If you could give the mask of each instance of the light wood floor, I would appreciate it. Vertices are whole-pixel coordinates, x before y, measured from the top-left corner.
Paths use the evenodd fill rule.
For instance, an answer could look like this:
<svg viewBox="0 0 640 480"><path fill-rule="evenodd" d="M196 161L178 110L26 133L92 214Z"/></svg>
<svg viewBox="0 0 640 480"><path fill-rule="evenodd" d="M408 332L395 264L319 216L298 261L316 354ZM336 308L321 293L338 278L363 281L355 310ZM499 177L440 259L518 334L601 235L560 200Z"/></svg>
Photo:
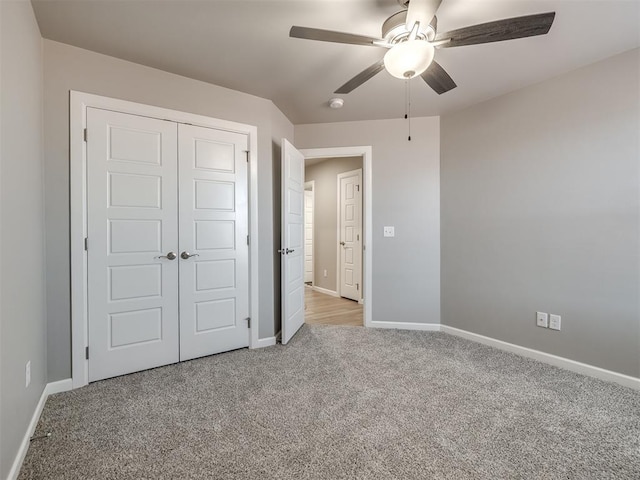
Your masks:
<svg viewBox="0 0 640 480"><path fill-rule="evenodd" d="M363 326L363 306L357 302L343 298L334 297L312 290L310 286L305 286L305 322L309 324L345 325L352 326Z"/></svg>

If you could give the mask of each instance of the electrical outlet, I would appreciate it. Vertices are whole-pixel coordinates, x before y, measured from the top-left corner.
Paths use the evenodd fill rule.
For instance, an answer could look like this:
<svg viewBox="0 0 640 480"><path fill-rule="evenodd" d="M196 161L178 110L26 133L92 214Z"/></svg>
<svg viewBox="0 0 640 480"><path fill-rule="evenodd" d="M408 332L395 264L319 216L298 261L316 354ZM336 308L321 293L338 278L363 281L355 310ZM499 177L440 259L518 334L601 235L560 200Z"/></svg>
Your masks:
<svg viewBox="0 0 640 480"><path fill-rule="evenodd" d="M327 271L328 270L324 269L323 274L324 277L326 278L328 276Z"/></svg>
<svg viewBox="0 0 640 480"><path fill-rule="evenodd" d="M395 235L394 226L384 226L383 232L383 236L386 237L394 237Z"/></svg>
<svg viewBox="0 0 640 480"><path fill-rule="evenodd" d="M549 326L549 318L547 313L541 312L536 312L536 323L538 327L548 328Z"/></svg>
<svg viewBox="0 0 640 480"><path fill-rule="evenodd" d="M29 360L26 364L25 371L25 388L29 387L31 380L31 365Z"/></svg>
<svg viewBox="0 0 640 480"><path fill-rule="evenodd" d="M561 329L561 315L552 314L551 313L550 318L549 328L552 329L560 331Z"/></svg>

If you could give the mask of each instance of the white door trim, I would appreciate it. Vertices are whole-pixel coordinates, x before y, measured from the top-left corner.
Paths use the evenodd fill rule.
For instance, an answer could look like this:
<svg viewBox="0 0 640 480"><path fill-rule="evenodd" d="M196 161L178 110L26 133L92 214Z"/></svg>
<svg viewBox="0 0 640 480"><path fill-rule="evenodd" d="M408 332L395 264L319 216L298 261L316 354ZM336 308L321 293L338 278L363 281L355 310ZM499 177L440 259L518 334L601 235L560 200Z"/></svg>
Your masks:
<svg viewBox="0 0 640 480"><path fill-rule="evenodd" d="M342 213L341 204L341 180L346 177L359 175L362 180L362 168L340 173L336 176L337 184L337 215L336 220L337 240L336 245L337 251L336 290L340 298L342 295L342 267L341 263L342 257L341 244L340 246ZM362 284L363 271L362 261L364 252L360 251L360 268L358 282ZM362 213L360 211L358 225L361 236L362 234ZM362 304L363 302L363 290L361 288L358 302ZM364 243L361 243L361 248ZM362 195L361 197L361 204L362 202Z"/></svg>
<svg viewBox="0 0 640 480"><path fill-rule="evenodd" d="M258 307L258 248L257 127L253 126L189 113L79 92L70 91L70 194L71 292L72 374L73 389L88 385L88 362L85 358L85 349L88 344L87 287L87 257L84 248L84 240L87 230L86 165L86 150L84 140L84 130L86 126L86 108L91 107L156 118L246 134L249 139L249 191L250 279L249 283L251 324L249 348L256 348L260 346L258 335L259 328Z"/></svg>
<svg viewBox="0 0 640 480"><path fill-rule="evenodd" d="M305 149L300 150L306 159L315 158L324 158L347 157L361 156L363 160L362 168L363 172L364 193L363 204L363 263L363 275L364 323L365 327L372 327L372 253L373 249L372 206L372 146L353 146L351 147L340 147Z"/></svg>

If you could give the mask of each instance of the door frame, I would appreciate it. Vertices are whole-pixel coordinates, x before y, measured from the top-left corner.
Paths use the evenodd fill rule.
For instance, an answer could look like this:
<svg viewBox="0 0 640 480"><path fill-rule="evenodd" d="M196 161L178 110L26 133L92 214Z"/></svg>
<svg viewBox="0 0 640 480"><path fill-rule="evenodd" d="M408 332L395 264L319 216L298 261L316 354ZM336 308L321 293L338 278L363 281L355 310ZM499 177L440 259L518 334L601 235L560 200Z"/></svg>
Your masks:
<svg viewBox="0 0 640 480"><path fill-rule="evenodd" d="M311 286L313 287L315 284L315 229L316 231L315 222L315 179L310 181L306 181L303 183L306 192L307 185L311 187L313 208L312 213L312 220L313 238L314 240L312 244L312 277ZM305 165L305 172L306 170L306 163Z"/></svg>
<svg viewBox="0 0 640 480"><path fill-rule="evenodd" d="M362 294L364 313L364 327L373 327L372 310L372 276L373 241L372 208L372 146L352 146L348 147L339 147L299 149L306 159L319 158L354 157L362 157L362 171L364 188L362 225L363 229L362 244L363 253L362 266L363 285Z"/></svg>
<svg viewBox="0 0 640 480"><path fill-rule="evenodd" d="M249 225L250 244L249 253L249 288L251 327L249 331L249 348L257 348L261 347L258 335L259 328L258 281L258 200L257 127L230 121L86 93L71 90L69 100L70 118L70 229L71 285L71 321L72 389L88 385L88 361L85 354L88 342L87 279L87 254L84 243L87 232L86 144L84 140L87 108L95 108L189 124L244 134L248 135L249 149L248 157Z"/></svg>
<svg viewBox="0 0 640 480"><path fill-rule="evenodd" d="M338 296L342 297L341 293L342 283L342 268L341 261L342 257L341 244L340 246L342 213L341 204L341 178L352 176L356 174L360 175L361 183L364 179L363 174L363 168L357 169L340 173L336 175L337 185L337 215L336 219L337 241L337 250L336 289ZM363 219L362 207L364 195L361 195L361 211L359 217L359 225L360 233L363 237L361 244L359 278L360 285L363 283L363 268L364 252L362 248L364 244ZM363 304L363 298L364 286L361 285L360 293L358 303ZM363 184L362 188L365 189Z"/></svg>

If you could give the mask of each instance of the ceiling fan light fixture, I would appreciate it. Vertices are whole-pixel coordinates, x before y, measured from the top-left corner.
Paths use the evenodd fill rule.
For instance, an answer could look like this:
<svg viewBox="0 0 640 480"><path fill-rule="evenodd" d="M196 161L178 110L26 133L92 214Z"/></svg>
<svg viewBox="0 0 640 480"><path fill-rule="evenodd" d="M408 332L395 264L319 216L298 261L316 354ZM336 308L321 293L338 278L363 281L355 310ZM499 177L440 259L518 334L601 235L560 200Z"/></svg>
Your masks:
<svg viewBox="0 0 640 480"><path fill-rule="evenodd" d="M384 65L387 71L393 76L400 79L410 79L423 73L429 66L433 60L434 56L434 47L424 40L408 40L392 47L384 56Z"/></svg>

